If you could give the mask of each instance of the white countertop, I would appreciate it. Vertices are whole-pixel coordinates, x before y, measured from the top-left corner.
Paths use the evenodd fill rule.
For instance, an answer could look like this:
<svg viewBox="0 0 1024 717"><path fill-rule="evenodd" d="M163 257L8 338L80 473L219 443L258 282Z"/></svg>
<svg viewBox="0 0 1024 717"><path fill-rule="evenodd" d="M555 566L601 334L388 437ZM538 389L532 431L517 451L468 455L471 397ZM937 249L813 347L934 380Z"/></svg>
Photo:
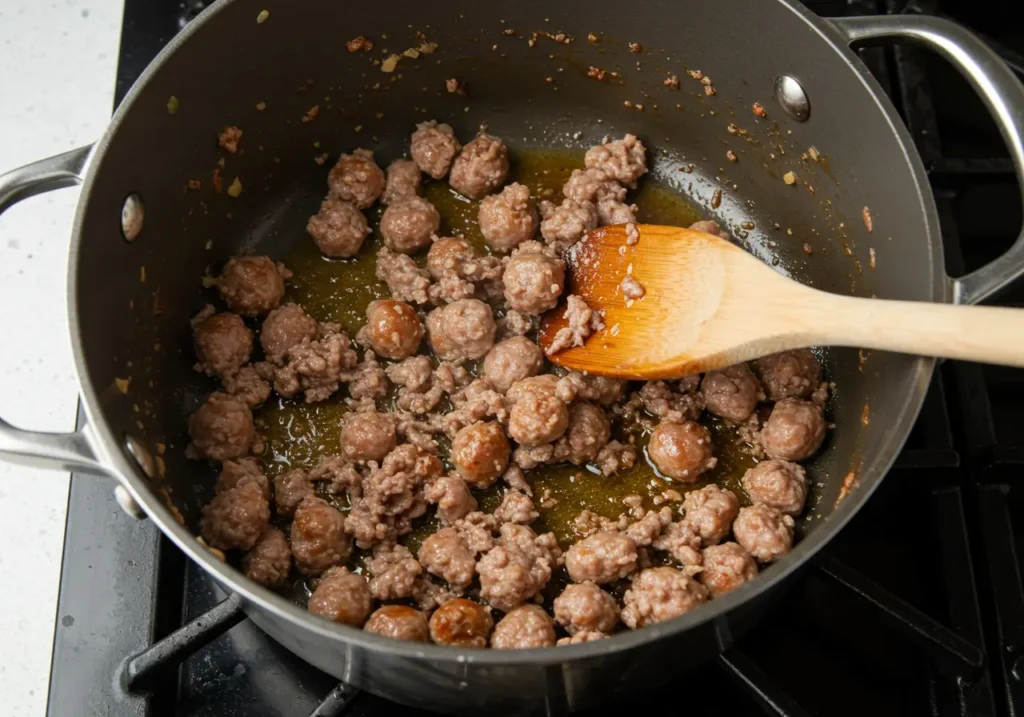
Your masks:
<svg viewBox="0 0 1024 717"><path fill-rule="evenodd" d="M94 141L102 134L112 109L123 0L0 0L0 172ZM5 327L0 353L0 417L20 427L52 431L70 431L75 425L78 394L67 329L66 276L70 227L78 194L77 189L66 189L23 202L0 216L0 326ZM45 714L68 490L68 476L0 465L0 712L7 717L37 717Z"/></svg>

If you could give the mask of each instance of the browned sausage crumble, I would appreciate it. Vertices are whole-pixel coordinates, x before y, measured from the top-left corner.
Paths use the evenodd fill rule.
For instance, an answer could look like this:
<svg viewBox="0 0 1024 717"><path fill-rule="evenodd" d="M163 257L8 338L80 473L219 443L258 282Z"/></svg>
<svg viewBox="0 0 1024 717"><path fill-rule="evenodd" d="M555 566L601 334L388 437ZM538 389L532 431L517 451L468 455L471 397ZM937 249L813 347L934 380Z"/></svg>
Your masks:
<svg viewBox="0 0 1024 717"><path fill-rule="evenodd" d="M355 336L285 296L292 272L265 256L236 256L212 282L228 310L206 305L192 320L196 370L222 383L188 418L188 456L220 464L220 477L199 522L202 539L212 550L229 551L250 579L276 589L304 579L311 614L390 638L476 648L520 649L587 642L677 617L742 585L791 550L811 484L801 462L819 450L827 429L823 409L829 391L814 353L796 350L684 379L636 384L551 368L536 341L537 317L564 302L567 323L548 353L576 346L605 329L600 314L566 290L565 250L599 224L624 223L636 244L636 208L626 197L648 171L647 149L634 134L593 147L564 183L561 202L536 201L527 185L507 180L510 150L501 139L482 132L463 147L449 124L420 123L411 137L409 159L395 159L383 173L368 149L343 154L328 175L328 192L306 230L324 258L347 259L367 254L363 243L372 232L365 210L384 203L375 269L380 288ZM271 471L259 458L267 448L256 409L274 394L281 400L342 407L335 430L336 449L312 464ZM597 503L577 514L565 544L538 526L567 496L533 488L534 469L557 465L579 466L579 481L616 481L642 457L657 471L647 495L627 495L617 516ZM472 201L486 251L460 236L438 237L443 221L425 189L446 179L452 191ZM744 445L751 464L735 492L712 483L722 431ZM619 284L625 302L643 300L644 287L629 274ZM232 153L242 132L230 126L218 140ZM726 236L714 221L700 221L690 228ZM373 47L361 36L347 44L352 53Z"/></svg>

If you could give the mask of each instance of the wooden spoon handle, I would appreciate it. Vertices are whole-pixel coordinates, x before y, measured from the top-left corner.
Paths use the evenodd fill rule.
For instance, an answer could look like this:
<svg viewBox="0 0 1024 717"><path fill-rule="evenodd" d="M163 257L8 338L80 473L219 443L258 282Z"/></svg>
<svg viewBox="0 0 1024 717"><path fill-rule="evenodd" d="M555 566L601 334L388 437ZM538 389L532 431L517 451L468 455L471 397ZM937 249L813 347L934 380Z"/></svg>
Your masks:
<svg viewBox="0 0 1024 717"><path fill-rule="evenodd" d="M822 345L849 346L1012 366L1024 367L1024 309L980 306L966 306L919 302L891 301L845 297L814 291L806 310L814 314L811 332L821 334L813 340Z"/></svg>

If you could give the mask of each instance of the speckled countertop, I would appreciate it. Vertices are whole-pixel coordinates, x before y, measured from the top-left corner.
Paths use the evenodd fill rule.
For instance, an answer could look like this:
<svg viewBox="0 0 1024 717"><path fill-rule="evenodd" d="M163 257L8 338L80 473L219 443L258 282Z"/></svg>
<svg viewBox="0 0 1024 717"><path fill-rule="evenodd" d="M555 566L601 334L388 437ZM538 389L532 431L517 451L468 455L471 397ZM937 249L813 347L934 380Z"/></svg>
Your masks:
<svg viewBox="0 0 1024 717"><path fill-rule="evenodd" d="M0 0L0 172L94 141L102 133L111 114L123 2L119 0ZM72 430L76 421L77 390L67 329L66 276L70 227L79 191L66 189L19 203L0 217L0 326L5 327L0 352L0 416L19 427L55 431ZM45 715L68 489L68 476L0 465L0 696L0 714L10 717Z"/></svg>

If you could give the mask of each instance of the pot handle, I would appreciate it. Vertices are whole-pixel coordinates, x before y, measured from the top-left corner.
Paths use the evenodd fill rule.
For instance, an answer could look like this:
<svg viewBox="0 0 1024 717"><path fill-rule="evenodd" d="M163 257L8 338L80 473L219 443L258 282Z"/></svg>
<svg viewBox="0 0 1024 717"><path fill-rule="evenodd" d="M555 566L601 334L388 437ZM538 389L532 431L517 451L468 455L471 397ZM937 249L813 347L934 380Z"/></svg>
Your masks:
<svg viewBox="0 0 1024 717"><path fill-rule="evenodd" d="M849 44L888 38L897 38L917 42L934 50L949 61L967 80L978 93L998 126L1009 151L1024 195L1024 86L1002 59L978 37L961 25L939 17L920 15L888 15L828 19ZM952 281L952 296L954 303L965 304L979 303L1020 277L1024 274L1024 230L1011 248L1001 256L977 270Z"/></svg>
<svg viewBox="0 0 1024 717"><path fill-rule="evenodd" d="M87 427L73 433L49 433L28 431L16 428L0 418L0 460L11 463L36 467L104 475L111 474L98 459ZM23 199L56 189L81 184L83 171L93 147L87 146L33 163L0 175L0 214Z"/></svg>

